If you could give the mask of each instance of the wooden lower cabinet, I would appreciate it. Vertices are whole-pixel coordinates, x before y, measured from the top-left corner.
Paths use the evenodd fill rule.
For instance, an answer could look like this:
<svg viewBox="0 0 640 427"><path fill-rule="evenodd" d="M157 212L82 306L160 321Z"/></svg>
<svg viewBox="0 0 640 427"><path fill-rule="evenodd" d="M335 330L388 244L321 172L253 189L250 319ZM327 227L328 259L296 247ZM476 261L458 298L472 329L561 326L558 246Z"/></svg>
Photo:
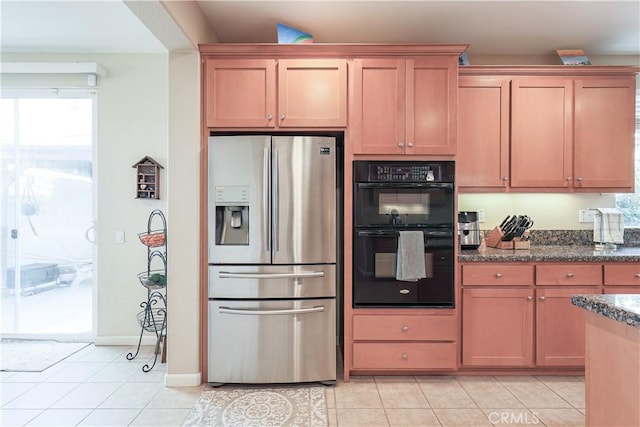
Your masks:
<svg viewBox="0 0 640 427"><path fill-rule="evenodd" d="M606 264L604 267L604 280L605 288L608 286L622 286L626 285L633 286L640 286L640 265L636 263L629 264L625 263L619 264Z"/></svg>
<svg viewBox="0 0 640 427"><path fill-rule="evenodd" d="M353 341L352 370L400 371L405 370L456 370L458 366L457 361L458 347L457 343L458 327L458 317L454 315L366 314L359 314L353 316Z"/></svg>
<svg viewBox="0 0 640 427"><path fill-rule="evenodd" d="M575 306L571 303L571 297L576 294L593 294L600 293L600 287L567 287L560 289L536 289L536 366L584 366L585 344L585 310Z"/></svg>
<svg viewBox="0 0 640 427"><path fill-rule="evenodd" d="M410 369L422 370L445 369L457 369L456 357L457 349L455 342L401 342L389 343L373 342L371 343L354 343L353 350L353 369L376 369L387 370Z"/></svg>
<svg viewBox="0 0 640 427"><path fill-rule="evenodd" d="M603 294L640 294L640 286L606 286L605 285Z"/></svg>
<svg viewBox="0 0 640 427"><path fill-rule="evenodd" d="M534 305L533 298L534 292L532 288L509 289L474 289L464 288L462 292L462 317L463 321L462 338L462 366L503 367L528 367L533 366L533 323Z"/></svg>

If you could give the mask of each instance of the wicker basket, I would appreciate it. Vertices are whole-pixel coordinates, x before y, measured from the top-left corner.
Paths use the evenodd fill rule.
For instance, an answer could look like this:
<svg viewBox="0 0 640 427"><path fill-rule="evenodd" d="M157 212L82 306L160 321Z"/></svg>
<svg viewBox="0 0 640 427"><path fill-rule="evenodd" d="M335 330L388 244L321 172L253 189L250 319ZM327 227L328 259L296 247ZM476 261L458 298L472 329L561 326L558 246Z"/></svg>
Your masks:
<svg viewBox="0 0 640 427"><path fill-rule="evenodd" d="M141 242L145 245L149 247L157 247L165 245L165 233L162 231L150 231L152 232L139 233L138 236Z"/></svg>

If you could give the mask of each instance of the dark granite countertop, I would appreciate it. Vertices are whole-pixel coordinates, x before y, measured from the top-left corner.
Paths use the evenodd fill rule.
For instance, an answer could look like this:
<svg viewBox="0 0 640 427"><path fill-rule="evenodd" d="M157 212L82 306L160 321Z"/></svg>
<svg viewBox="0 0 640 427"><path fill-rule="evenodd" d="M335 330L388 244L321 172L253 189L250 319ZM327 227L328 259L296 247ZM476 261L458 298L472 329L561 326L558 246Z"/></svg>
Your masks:
<svg viewBox="0 0 640 427"><path fill-rule="evenodd" d="M460 262L640 262L640 247L623 247L613 251L596 251L593 246L555 246L542 245L538 246L532 246L527 250L503 250L491 248L487 248L483 250L463 250L459 251L458 258Z"/></svg>
<svg viewBox="0 0 640 427"><path fill-rule="evenodd" d="M640 294L593 294L591 295L574 295L572 298L572 303L589 311L594 312L614 320L624 323L633 327L640 328Z"/></svg>

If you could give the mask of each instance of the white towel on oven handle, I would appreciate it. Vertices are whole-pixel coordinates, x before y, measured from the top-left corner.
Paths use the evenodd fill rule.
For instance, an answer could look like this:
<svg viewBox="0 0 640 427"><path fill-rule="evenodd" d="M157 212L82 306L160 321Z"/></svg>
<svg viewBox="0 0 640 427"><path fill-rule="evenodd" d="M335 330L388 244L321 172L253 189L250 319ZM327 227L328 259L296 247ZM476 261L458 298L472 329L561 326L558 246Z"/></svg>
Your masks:
<svg viewBox="0 0 640 427"><path fill-rule="evenodd" d="M396 267L396 279L404 281L417 281L422 278L426 277L425 255L424 244L424 235L422 231L399 231Z"/></svg>

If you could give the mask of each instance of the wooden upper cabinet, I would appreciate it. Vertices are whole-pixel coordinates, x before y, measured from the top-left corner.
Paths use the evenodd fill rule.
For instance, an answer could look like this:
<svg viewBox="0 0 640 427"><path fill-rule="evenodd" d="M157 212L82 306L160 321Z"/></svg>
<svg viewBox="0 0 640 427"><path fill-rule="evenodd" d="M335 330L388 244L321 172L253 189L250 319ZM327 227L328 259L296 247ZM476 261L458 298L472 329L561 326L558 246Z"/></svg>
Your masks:
<svg viewBox="0 0 640 427"><path fill-rule="evenodd" d="M437 56L435 57L410 59L355 59L352 65L353 98L350 128L352 132L353 154L456 154L457 57L449 56Z"/></svg>
<svg viewBox="0 0 640 427"><path fill-rule="evenodd" d="M461 192L487 191L622 192L634 192L635 70L630 67L545 68L460 67L462 75L459 79L458 182ZM499 173L508 183L498 181ZM506 82L511 82L510 91Z"/></svg>
<svg viewBox="0 0 640 427"><path fill-rule="evenodd" d="M506 78L478 77L464 76L459 78L458 100L458 142L457 165L457 182L460 188L470 188L503 189L507 187L509 182L509 141L510 79Z"/></svg>
<svg viewBox="0 0 640 427"><path fill-rule="evenodd" d="M550 78L516 78L512 80L511 157L511 188L536 188L559 189L571 187L572 175L572 152L573 124L572 117L573 85L571 79L548 77Z"/></svg>
<svg viewBox="0 0 640 427"><path fill-rule="evenodd" d="M204 106L206 127L273 127L275 123L276 91L276 61L270 59L242 60L215 60L207 59L204 64L205 74L204 82L205 90Z"/></svg>
<svg viewBox="0 0 640 427"><path fill-rule="evenodd" d="M405 96L405 59L354 59L353 64L352 82L353 98L353 110L350 116L350 128L352 133L353 149L354 154L404 154L405 126L405 116L404 112Z"/></svg>
<svg viewBox="0 0 640 427"><path fill-rule="evenodd" d="M234 128L272 128L317 127L345 127L347 122L347 63L345 59L289 59L285 60L263 59L206 59L205 64L205 119L207 127Z"/></svg>
<svg viewBox="0 0 640 427"><path fill-rule="evenodd" d="M405 146L407 154L456 154L457 146L456 140L457 132L457 78L458 57L441 56L408 60L406 70L407 81L406 88L406 117Z"/></svg>
<svg viewBox="0 0 640 427"><path fill-rule="evenodd" d="M278 61L278 127L345 127L347 123L347 65L346 60L338 59L291 59Z"/></svg>
<svg viewBox="0 0 640 427"><path fill-rule="evenodd" d="M574 187L578 189L612 189L634 192L634 143L635 121L635 77L621 78L582 79L575 81L575 155L574 164L575 178Z"/></svg>

